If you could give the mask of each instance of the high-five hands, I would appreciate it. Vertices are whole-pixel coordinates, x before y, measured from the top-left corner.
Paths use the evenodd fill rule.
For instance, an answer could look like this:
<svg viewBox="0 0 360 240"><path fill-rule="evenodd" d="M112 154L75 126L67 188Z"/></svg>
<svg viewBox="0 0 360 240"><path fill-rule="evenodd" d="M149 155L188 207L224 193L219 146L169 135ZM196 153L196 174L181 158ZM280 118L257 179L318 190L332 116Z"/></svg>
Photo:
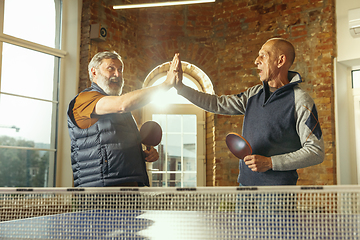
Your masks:
<svg viewBox="0 0 360 240"><path fill-rule="evenodd" d="M164 83L165 83L171 87L175 86L179 73L179 69L181 69L181 64L179 56L179 53L176 53L173 58L173 59L170 63L170 67L168 72L167 73L167 77Z"/></svg>
<svg viewBox="0 0 360 240"><path fill-rule="evenodd" d="M176 89L180 89L183 85L182 82L183 76L183 72L180 58L180 54L178 53L176 54L175 55L173 61L175 61L174 63L178 65L176 66L178 67L174 66L175 70L174 71L176 76L175 79L175 83L174 85Z"/></svg>
<svg viewBox="0 0 360 240"><path fill-rule="evenodd" d="M174 87L178 89L180 89L182 86L183 72L179 53L176 53L170 63L170 67L168 72L167 73L167 77L163 84L165 84L169 87Z"/></svg>
<svg viewBox="0 0 360 240"><path fill-rule="evenodd" d="M179 65L176 77L176 82L175 87L181 87L182 85L183 73L180 57L179 53L178 55L178 59L180 64Z"/></svg>

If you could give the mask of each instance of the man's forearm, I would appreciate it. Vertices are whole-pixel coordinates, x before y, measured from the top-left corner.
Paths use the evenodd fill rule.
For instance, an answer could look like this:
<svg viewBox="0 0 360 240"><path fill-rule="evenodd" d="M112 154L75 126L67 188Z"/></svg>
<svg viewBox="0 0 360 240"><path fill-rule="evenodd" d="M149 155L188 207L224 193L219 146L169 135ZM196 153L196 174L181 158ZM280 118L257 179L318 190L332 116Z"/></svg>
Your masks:
<svg viewBox="0 0 360 240"><path fill-rule="evenodd" d="M100 99L96 105L95 110L95 114L100 115L108 114L113 113L121 113L130 112L134 110L138 109L144 106L150 102L152 98L155 94L161 94L162 91L166 91L172 87L164 83L156 86L140 89L124 94L120 96L107 96Z"/></svg>
<svg viewBox="0 0 360 240"><path fill-rule="evenodd" d="M184 85L178 89L178 94L184 97L197 106L201 108L206 111L218 114L231 115L239 115L243 114L244 110L243 105L238 97L232 95L226 96L228 95L219 96L200 92Z"/></svg>

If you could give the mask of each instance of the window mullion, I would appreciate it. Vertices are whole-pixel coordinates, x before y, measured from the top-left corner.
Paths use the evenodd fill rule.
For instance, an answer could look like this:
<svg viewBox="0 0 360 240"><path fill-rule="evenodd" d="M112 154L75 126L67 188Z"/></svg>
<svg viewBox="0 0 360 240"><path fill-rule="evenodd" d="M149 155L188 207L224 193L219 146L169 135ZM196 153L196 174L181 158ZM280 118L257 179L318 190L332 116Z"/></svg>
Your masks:
<svg viewBox="0 0 360 240"><path fill-rule="evenodd" d="M181 139L181 152L180 150L181 156L180 155L181 162L181 174L180 172L181 180L181 187L184 187L184 128L183 130L184 122L183 115L181 115L181 125L180 130L181 128L181 135L180 133Z"/></svg>
<svg viewBox="0 0 360 240"><path fill-rule="evenodd" d="M0 90L0 94L12 96L17 97L25 98L35 100L47 102L58 104L58 101L44 99L31 97L22 95L14 94L5 92L1 92Z"/></svg>
<svg viewBox="0 0 360 240"><path fill-rule="evenodd" d="M22 47L36 51L62 58L67 54L67 52L62 50L53 48L46 46L33 42L18 38L5 34L1 32L0 35L0 42L4 42L21 47Z"/></svg>
<svg viewBox="0 0 360 240"><path fill-rule="evenodd" d="M25 150L42 151L56 152L57 150L53 148L42 148L30 147L14 146L6 146L0 145L0 148L5 149L12 149Z"/></svg>

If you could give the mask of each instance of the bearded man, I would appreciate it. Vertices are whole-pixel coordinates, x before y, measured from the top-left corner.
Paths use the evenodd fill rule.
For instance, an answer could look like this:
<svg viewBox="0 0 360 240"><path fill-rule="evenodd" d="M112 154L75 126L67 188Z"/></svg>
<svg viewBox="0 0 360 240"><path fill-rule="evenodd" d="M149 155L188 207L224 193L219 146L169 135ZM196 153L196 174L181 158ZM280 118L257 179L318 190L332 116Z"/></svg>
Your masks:
<svg viewBox="0 0 360 240"><path fill-rule="evenodd" d="M68 109L68 127L71 140L71 159L75 187L134 186L149 186L149 182L145 162L152 162L157 160L159 156L155 149L146 150L142 149L140 134L131 111L142 107L151 101L151 96L159 90L167 90L174 86L176 75L180 62L178 54L175 55L168 71L166 80L162 84L152 87L137 90L122 95L124 83L123 73L124 65L120 55L115 52L100 52L95 55L90 62L88 68L91 86L80 93L70 102Z"/></svg>

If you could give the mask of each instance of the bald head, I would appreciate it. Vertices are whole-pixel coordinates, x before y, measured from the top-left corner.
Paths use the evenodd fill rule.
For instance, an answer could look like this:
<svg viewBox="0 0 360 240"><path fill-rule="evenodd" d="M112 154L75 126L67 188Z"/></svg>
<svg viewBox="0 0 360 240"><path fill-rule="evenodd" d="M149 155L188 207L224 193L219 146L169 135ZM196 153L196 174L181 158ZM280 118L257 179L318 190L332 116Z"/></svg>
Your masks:
<svg viewBox="0 0 360 240"><path fill-rule="evenodd" d="M282 38L271 38L273 39L269 39L266 43L270 43L270 42L274 45L272 45L275 49L276 50L278 55L284 54L286 56L288 67L290 68L293 63L295 59L295 49L293 45L288 41Z"/></svg>
<svg viewBox="0 0 360 240"><path fill-rule="evenodd" d="M270 86L277 88L282 86L288 83L288 72L295 59L295 51L293 45L288 41L284 39L280 38L272 38L267 41L262 47L259 52L259 54L255 61L255 65L256 64L259 71L260 80L263 82L268 82Z"/></svg>

